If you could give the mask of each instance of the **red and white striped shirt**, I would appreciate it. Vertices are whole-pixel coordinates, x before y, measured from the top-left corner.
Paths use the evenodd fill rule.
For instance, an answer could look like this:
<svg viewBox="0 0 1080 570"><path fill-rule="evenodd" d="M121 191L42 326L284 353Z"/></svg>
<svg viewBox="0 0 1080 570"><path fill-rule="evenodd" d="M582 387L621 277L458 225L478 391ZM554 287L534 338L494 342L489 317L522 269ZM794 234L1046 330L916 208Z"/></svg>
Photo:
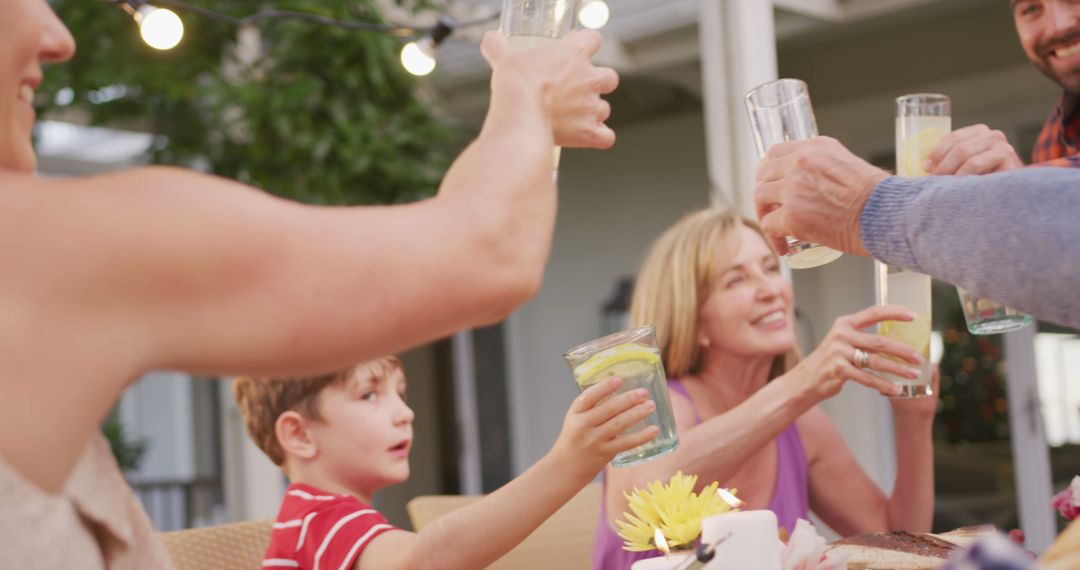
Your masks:
<svg viewBox="0 0 1080 570"><path fill-rule="evenodd" d="M270 543L263 561L263 568L297 568L309 570L349 570L372 539L383 532L396 529L380 513L351 496L330 494L308 485L292 484L287 489L274 525Z"/></svg>

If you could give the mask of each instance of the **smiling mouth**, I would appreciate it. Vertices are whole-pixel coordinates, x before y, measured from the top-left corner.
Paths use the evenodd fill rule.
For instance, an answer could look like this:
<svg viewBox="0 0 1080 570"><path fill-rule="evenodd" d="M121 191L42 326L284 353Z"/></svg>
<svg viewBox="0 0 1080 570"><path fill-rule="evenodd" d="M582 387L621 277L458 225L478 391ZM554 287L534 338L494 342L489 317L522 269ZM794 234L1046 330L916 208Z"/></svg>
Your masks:
<svg viewBox="0 0 1080 570"><path fill-rule="evenodd" d="M1080 41L1078 41L1069 45L1057 48L1051 51L1052 55L1060 59L1070 57L1079 53L1080 53Z"/></svg>
<svg viewBox="0 0 1080 570"><path fill-rule="evenodd" d="M390 448L390 451L394 452L407 451L409 447L409 442L410 441L406 440Z"/></svg>
<svg viewBox="0 0 1080 570"><path fill-rule="evenodd" d="M769 324L779 322L785 320L786 316L784 311L780 309L777 309L753 321L752 324Z"/></svg>
<svg viewBox="0 0 1080 570"><path fill-rule="evenodd" d="M1049 39L1042 44L1037 50L1044 58L1050 58L1052 57L1060 59L1067 58L1080 53L1080 27L1076 27Z"/></svg>

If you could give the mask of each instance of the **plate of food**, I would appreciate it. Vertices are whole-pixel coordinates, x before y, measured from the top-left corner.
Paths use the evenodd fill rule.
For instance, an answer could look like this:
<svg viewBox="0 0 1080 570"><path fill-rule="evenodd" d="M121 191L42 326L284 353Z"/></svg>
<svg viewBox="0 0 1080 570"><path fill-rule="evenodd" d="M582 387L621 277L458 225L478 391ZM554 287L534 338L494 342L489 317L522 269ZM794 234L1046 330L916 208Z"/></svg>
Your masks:
<svg viewBox="0 0 1080 570"><path fill-rule="evenodd" d="M955 551L966 547L988 533L994 533L994 527L990 526L966 527L943 533L915 533L900 531L870 533L843 538L832 543L827 552L847 556L848 570L929 570L941 568Z"/></svg>

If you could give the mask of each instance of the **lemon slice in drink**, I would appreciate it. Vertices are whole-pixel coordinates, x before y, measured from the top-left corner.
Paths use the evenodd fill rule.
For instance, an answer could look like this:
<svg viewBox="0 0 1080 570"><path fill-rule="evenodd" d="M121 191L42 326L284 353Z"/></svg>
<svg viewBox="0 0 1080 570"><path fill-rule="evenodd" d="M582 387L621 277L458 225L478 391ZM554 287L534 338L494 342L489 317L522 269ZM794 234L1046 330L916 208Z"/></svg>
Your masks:
<svg viewBox="0 0 1080 570"><path fill-rule="evenodd" d="M913 177L919 177L929 175L924 166L928 156L935 146L946 134L944 130L937 127L927 127L906 141L897 162L897 173L902 176Z"/></svg>
<svg viewBox="0 0 1080 570"><path fill-rule="evenodd" d="M930 316L917 314L914 320L909 322L897 321L886 321L880 324L880 335L897 340L913 348L925 358L929 358L930 351L931 329ZM900 360L891 356L887 356L895 360Z"/></svg>
<svg viewBox="0 0 1080 570"><path fill-rule="evenodd" d="M579 387L583 389L607 378L615 376L627 378L646 372L660 362L660 356L656 350L642 345L630 343L602 351L594 355L573 369Z"/></svg>

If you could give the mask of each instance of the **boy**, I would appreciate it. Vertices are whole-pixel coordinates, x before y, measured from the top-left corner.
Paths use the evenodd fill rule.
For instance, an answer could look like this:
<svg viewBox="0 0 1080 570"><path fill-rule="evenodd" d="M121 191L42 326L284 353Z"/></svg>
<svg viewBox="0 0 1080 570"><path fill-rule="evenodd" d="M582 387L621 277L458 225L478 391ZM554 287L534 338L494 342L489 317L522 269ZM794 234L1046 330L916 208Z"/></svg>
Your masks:
<svg viewBox="0 0 1080 570"><path fill-rule="evenodd" d="M263 566L316 569L483 568L507 553L595 477L616 454L651 440L659 433L655 425L628 435L621 432L644 418L656 407L643 389L614 395L622 381L615 377L588 388L571 405L558 439L550 452L519 477L475 503L444 516L417 534L395 528L369 506L375 490L404 481L409 475L408 453L412 442L413 411L405 404L405 377L399 360L386 356L339 373L296 379L240 378L233 388L251 437L274 462L282 467L291 482L279 512Z"/></svg>

